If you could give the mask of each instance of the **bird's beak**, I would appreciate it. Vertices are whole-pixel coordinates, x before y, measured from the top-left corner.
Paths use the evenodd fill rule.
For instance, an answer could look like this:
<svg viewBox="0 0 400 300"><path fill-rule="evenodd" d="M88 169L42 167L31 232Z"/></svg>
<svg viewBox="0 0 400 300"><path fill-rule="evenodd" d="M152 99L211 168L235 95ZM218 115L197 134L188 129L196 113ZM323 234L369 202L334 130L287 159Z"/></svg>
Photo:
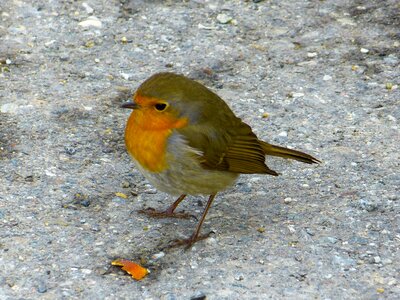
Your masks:
<svg viewBox="0 0 400 300"><path fill-rule="evenodd" d="M126 102L122 104L121 107L122 108L134 109L138 108L138 105L134 102Z"/></svg>

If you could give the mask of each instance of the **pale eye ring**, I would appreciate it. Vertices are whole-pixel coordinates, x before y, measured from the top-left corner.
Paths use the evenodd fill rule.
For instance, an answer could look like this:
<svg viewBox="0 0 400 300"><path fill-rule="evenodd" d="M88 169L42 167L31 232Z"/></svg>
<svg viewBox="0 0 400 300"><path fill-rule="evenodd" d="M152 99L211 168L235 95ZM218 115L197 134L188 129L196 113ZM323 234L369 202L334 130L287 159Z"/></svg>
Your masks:
<svg viewBox="0 0 400 300"><path fill-rule="evenodd" d="M167 103L159 102L161 103L156 103L154 106L157 111L164 111L168 106L168 104Z"/></svg>

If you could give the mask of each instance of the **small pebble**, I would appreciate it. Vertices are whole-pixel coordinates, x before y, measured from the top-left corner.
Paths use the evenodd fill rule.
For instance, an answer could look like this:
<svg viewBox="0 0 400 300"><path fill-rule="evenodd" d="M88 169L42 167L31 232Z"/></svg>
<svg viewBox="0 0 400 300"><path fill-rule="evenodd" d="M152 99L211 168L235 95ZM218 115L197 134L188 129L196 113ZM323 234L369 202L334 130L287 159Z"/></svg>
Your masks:
<svg viewBox="0 0 400 300"><path fill-rule="evenodd" d="M292 94L291 92L291 95L293 98L297 98L305 96L304 95L304 93L297 92L293 92Z"/></svg>
<svg viewBox="0 0 400 300"><path fill-rule="evenodd" d="M235 280L240 281L244 280L244 276L242 274L238 274L235 278Z"/></svg>
<svg viewBox="0 0 400 300"><path fill-rule="evenodd" d="M285 131L283 131L279 133L278 136L283 137L287 137L288 135L289 134Z"/></svg>
<svg viewBox="0 0 400 300"><path fill-rule="evenodd" d="M268 118L269 116L269 114L267 113L263 113L262 116L262 118Z"/></svg>
<svg viewBox="0 0 400 300"><path fill-rule="evenodd" d="M217 241L214 237L210 237L206 239L206 243L211 246L215 246L217 245Z"/></svg>
<svg viewBox="0 0 400 300"><path fill-rule="evenodd" d="M130 183L128 181L125 181L121 182L121 187L124 188L129 188L130 187Z"/></svg>
<svg viewBox="0 0 400 300"><path fill-rule="evenodd" d="M361 48L360 51L360 52L365 54L370 52L369 51L369 50L365 48Z"/></svg>
<svg viewBox="0 0 400 300"><path fill-rule="evenodd" d="M385 87L387 90L391 90L393 88L393 84L389 82L387 83L386 83Z"/></svg>
<svg viewBox="0 0 400 300"><path fill-rule="evenodd" d="M190 264L191 269L197 269L198 267L198 263L195 261L191 261ZM193 248L192 249L193 251Z"/></svg>
<svg viewBox="0 0 400 300"><path fill-rule="evenodd" d="M71 146L65 146L64 149L66 153L66 154L70 155L74 155L77 151L75 147Z"/></svg>
<svg viewBox="0 0 400 300"><path fill-rule="evenodd" d="M217 21L221 24L226 24L232 21L232 17L229 16L225 14L218 14L217 17Z"/></svg>
<svg viewBox="0 0 400 300"><path fill-rule="evenodd" d="M157 190L153 188L150 188L143 191L143 192L147 194L157 194Z"/></svg>
<svg viewBox="0 0 400 300"><path fill-rule="evenodd" d="M395 117L391 115L388 115L387 118L389 121L396 122L397 121Z"/></svg>
<svg viewBox="0 0 400 300"><path fill-rule="evenodd" d="M67 61L71 58L67 55L69 54L61 53L59 57L60 61Z"/></svg>
<svg viewBox="0 0 400 300"><path fill-rule="evenodd" d="M258 229L257 227L257 231L261 233L265 232L267 230L263 227L259 227Z"/></svg>
<svg viewBox="0 0 400 300"><path fill-rule="evenodd" d="M345 18L338 18L337 20L341 25L356 26L357 26L357 23L352 19L344 17Z"/></svg>
<svg viewBox="0 0 400 300"><path fill-rule="evenodd" d="M381 258L378 256L376 256L372 259L375 261L373 262L377 264L381 263Z"/></svg>
<svg viewBox="0 0 400 300"><path fill-rule="evenodd" d="M323 78L324 81L328 81L332 79L332 76L328 75L324 75Z"/></svg>
<svg viewBox="0 0 400 300"><path fill-rule="evenodd" d="M291 224L292 225L288 225L287 227L290 233L295 233L296 231L295 226Z"/></svg>
<svg viewBox="0 0 400 300"><path fill-rule="evenodd" d="M102 27L102 23L98 18L94 16L90 16L85 20L78 23L78 25L85 28L89 27L93 27L100 28Z"/></svg>
<svg viewBox="0 0 400 300"><path fill-rule="evenodd" d="M288 197L284 199L284 203L288 204L294 202L296 202L296 200L291 198L292 197Z"/></svg>
<svg viewBox="0 0 400 300"><path fill-rule="evenodd" d="M87 48L91 48L95 46L95 42L92 40L90 40L86 42L84 46Z"/></svg>
<svg viewBox="0 0 400 300"><path fill-rule="evenodd" d="M133 80L133 74L123 73L121 73L122 78L126 80L130 80L129 81Z"/></svg>
<svg viewBox="0 0 400 300"><path fill-rule="evenodd" d="M317 52L308 52L307 55L307 57L312 58L316 57L318 54Z"/></svg>
<svg viewBox="0 0 400 300"><path fill-rule="evenodd" d="M54 40L52 40L44 43L45 47L48 47L52 45L57 41Z"/></svg>
<svg viewBox="0 0 400 300"><path fill-rule="evenodd" d="M152 259L154 260L158 260L165 256L165 253L161 251L162 252L157 253L153 255L152 254Z"/></svg>

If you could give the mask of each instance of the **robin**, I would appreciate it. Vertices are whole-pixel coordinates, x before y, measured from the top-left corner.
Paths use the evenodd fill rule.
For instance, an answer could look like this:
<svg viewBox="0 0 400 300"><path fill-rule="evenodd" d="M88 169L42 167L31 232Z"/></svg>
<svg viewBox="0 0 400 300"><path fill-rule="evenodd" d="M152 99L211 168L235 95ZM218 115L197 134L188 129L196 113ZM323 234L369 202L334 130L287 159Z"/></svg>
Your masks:
<svg viewBox="0 0 400 300"><path fill-rule="evenodd" d="M278 173L268 167L265 162L265 155L277 156L310 164L319 163L318 159L302 152L278 146L259 140L250 127L234 114L225 102L216 94L201 84L184 76L166 72L155 74L142 83L133 96L133 102L126 102L121 107L133 110L126 124L125 135L126 148L141 173L159 190L179 197L171 206L164 211L149 209L142 212L155 217L185 217L185 214L174 212L177 207L187 195L209 195L207 204L195 230L188 239L177 241L176 244L190 246L197 241L208 237L199 235L201 227L208 211L217 193L231 186L240 174L268 174L276 177Z"/></svg>

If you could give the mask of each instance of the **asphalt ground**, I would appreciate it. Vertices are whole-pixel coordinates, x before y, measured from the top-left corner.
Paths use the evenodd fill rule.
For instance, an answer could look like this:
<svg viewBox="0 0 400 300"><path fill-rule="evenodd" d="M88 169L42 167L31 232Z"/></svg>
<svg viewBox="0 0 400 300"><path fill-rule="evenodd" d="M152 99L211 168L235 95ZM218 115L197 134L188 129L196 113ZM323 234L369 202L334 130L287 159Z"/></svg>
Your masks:
<svg viewBox="0 0 400 300"><path fill-rule="evenodd" d="M0 8L0 299L222 299L398 299L400 294L400 207L399 140L400 97L399 88L400 7L398 1L277 1L31 1L1 0ZM137 210L149 207L166 208L174 198L153 189L135 168L125 149L123 131L129 112L119 107L147 77L161 71L181 73L203 83L221 96L262 140L306 151L324 162L316 167L269 157L267 164L280 173L279 177L252 175L241 176L236 185L217 196L202 230L215 232L209 239L197 243L190 250L165 248L173 239L190 236L197 220L154 219L138 214ZM110 262L119 257L143 263L152 273L137 282ZM201 214L206 198L190 196L179 208L197 216Z"/></svg>

